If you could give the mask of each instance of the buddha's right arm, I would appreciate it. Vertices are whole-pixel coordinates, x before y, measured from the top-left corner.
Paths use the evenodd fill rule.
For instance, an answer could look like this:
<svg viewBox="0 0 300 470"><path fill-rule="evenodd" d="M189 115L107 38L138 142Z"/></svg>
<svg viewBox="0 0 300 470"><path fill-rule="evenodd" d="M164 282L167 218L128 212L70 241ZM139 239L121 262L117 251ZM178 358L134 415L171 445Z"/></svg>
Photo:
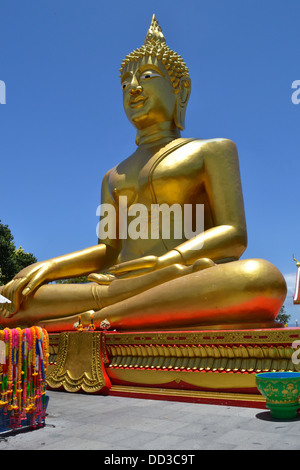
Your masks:
<svg viewBox="0 0 300 470"><path fill-rule="evenodd" d="M59 279L72 278L89 274L93 272L104 270L114 263L117 256L117 252L109 246L104 244L100 244L80 251L75 252L51 259L45 262L37 263L22 270L14 279L24 279L25 286L22 294L27 295L42 283L54 281Z"/></svg>
<svg viewBox="0 0 300 470"><path fill-rule="evenodd" d="M42 284L60 279L73 278L105 270L109 267L114 264L118 256L119 248L116 240L102 242L99 239L99 244L83 250L78 251L41 262L36 263L23 269L16 275L12 281L5 285L1 292L5 296L13 303L5 304L9 314L16 313L20 306L23 297L29 295ZM109 171L103 178L102 186L101 203L108 203L113 204L109 193L108 182Z"/></svg>
<svg viewBox="0 0 300 470"><path fill-rule="evenodd" d="M108 245L101 243L100 244L80 251L75 252L45 261L36 263L25 268L16 275L13 280L4 286L2 293L5 297L11 300L11 304L7 304L6 308L8 316L17 312L22 302L22 298L33 292L42 284L60 279L76 277L99 271L104 270L114 263L118 255L117 251Z"/></svg>

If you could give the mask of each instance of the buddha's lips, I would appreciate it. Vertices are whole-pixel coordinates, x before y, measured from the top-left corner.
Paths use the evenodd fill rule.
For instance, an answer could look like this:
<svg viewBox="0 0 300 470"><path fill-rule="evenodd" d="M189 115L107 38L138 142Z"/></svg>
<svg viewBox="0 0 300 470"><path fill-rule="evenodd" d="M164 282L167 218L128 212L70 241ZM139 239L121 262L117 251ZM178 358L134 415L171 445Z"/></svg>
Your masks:
<svg viewBox="0 0 300 470"><path fill-rule="evenodd" d="M129 101L130 108L131 107L138 107L138 106L143 104L147 99L148 98L140 97L139 98L132 100Z"/></svg>

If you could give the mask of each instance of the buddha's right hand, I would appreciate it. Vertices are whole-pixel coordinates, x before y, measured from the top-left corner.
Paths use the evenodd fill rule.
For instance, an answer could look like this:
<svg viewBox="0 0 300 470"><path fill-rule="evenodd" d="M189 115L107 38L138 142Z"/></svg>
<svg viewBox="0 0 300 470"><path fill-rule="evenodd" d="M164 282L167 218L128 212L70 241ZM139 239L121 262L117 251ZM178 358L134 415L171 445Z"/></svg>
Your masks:
<svg viewBox="0 0 300 470"><path fill-rule="evenodd" d="M18 312L22 303L23 299L31 293L42 284L57 279L54 274L56 270L54 261L50 260L48 261L35 263L23 269L9 282L5 285L1 292L2 295L12 302L11 303L1 304L0 309L0 314L5 318L9 317Z"/></svg>

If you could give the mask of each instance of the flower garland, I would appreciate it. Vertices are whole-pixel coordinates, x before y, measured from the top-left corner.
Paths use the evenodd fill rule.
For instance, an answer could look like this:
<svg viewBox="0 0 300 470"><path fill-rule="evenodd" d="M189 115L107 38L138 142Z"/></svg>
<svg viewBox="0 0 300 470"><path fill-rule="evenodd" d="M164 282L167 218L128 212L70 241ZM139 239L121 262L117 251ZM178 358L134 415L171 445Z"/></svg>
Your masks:
<svg viewBox="0 0 300 470"><path fill-rule="evenodd" d="M46 330L42 328L34 326L23 330L19 328L13 329L6 328L0 331L1 360L0 367L0 411L3 415L9 417L9 428L13 429L21 427L25 424L31 427L41 426L45 423L46 407L46 373L48 365L49 349L49 338Z"/></svg>

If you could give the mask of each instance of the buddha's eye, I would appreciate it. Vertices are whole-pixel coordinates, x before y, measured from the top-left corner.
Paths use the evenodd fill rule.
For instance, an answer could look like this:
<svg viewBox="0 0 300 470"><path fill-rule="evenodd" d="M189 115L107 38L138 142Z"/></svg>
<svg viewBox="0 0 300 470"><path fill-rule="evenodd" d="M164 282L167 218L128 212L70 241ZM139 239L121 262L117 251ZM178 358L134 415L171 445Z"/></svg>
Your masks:
<svg viewBox="0 0 300 470"><path fill-rule="evenodd" d="M121 83L121 87L123 90L129 85L130 81L129 80L125 80Z"/></svg>
<svg viewBox="0 0 300 470"><path fill-rule="evenodd" d="M141 74L140 79L145 80L145 79L149 79L153 77L155 77L162 76L157 72L153 71L149 70L150 71L146 71Z"/></svg>

